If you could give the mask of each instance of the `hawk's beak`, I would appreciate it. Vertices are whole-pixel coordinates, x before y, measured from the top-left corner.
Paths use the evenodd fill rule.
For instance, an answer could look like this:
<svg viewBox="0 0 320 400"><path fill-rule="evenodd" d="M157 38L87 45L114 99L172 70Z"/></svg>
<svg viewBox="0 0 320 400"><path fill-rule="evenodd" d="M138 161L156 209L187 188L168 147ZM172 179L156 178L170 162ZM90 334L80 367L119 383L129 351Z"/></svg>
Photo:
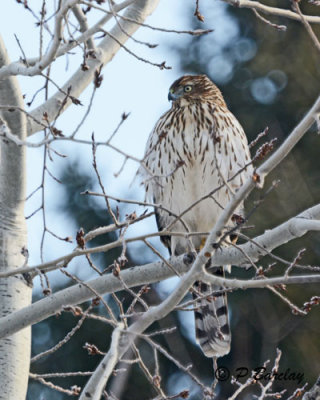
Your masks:
<svg viewBox="0 0 320 400"><path fill-rule="evenodd" d="M171 89L168 94L168 99L169 101L173 101L177 100L179 96L176 95L178 94L174 94L174 93Z"/></svg>

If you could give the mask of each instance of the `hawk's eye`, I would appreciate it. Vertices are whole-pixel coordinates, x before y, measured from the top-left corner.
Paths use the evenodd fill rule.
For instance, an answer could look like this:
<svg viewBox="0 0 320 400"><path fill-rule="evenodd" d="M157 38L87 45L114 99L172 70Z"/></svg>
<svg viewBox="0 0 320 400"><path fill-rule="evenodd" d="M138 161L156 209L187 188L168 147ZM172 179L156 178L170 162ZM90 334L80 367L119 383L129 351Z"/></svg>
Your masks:
<svg viewBox="0 0 320 400"><path fill-rule="evenodd" d="M191 92L192 90L192 86L190 85L186 85L184 88L184 92Z"/></svg>

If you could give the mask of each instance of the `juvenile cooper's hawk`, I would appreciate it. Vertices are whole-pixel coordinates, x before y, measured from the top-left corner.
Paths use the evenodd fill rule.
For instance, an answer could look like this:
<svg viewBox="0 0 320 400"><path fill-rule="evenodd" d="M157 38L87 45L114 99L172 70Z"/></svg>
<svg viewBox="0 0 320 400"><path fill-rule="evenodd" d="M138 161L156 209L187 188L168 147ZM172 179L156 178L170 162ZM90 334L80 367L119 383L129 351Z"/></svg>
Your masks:
<svg viewBox="0 0 320 400"><path fill-rule="evenodd" d="M206 75L191 76L187 75L175 81L170 88L168 97L172 102L172 108L159 118L147 142L144 160L146 168L140 166L139 173L143 176L147 199L172 211L172 215L161 209L156 209L156 217L159 230L166 229L171 223L170 232L186 232L186 227L192 232L210 232L232 195L246 180L252 173L252 166L245 167L251 160L246 136L239 122L228 109L220 91ZM222 292L220 287L197 282L195 286L193 296L197 298L195 315L196 337L206 357L219 357L228 353L230 349L231 335L229 325L226 293ZM172 255L179 255L190 251L190 242L185 236L161 236L161 239ZM199 250L206 236L197 235L191 237L194 248ZM224 272L222 267L214 267L208 272L223 276ZM191 207L198 200L210 193L213 189L217 189L213 194ZM180 220L175 218L191 206L190 210L183 214ZM237 211L237 215L242 215L242 204Z"/></svg>

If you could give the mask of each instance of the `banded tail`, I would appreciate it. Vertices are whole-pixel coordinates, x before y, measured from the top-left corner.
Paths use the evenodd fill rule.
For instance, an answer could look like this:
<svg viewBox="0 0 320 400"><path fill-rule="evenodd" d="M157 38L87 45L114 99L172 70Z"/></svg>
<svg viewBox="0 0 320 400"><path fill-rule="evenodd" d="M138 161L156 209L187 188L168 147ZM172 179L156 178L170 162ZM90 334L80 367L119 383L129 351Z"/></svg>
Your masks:
<svg viewBox="0 0 320 400"><path fill-rule="evenodd" d="M227 294L222 292L223 288L211 285L201 282L196 282L194 286L195 290L193 294L194 299L200 299L196 301L195 321L196 335L196 339L205 355L208 357L222 357L230 352L231 336L228 314ZM212 273L220 276L224 276L223 267L218 267L213 269ZM207 297L203 295L208 295Z"/></svg>

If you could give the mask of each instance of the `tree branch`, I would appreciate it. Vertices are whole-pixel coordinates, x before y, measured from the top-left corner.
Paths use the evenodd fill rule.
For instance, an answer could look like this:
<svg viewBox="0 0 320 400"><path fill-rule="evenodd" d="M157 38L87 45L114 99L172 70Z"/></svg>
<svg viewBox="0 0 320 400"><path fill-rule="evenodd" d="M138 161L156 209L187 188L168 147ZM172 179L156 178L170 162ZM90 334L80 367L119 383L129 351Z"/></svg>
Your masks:
<svg viewBox="0 0 320 400"><path fill-rule="evenodd" d="M95 60L91 58L87 60L88 70L84 71L80 67L66 83L61 89L66 92L71 88L69 95L77 98L93 80L95 72L102 65L106 65L121 48L121 45L125 43L128 39L140 27L137 23L142 22L152 13L160 0L136 0L132 5L127 8L124 16L135 20L136 22L125 21L122 25L122 29L116 24L110 32L111 36L106 36L97 47ZM65 102L65 96L59 91L50 98L43 104L31 112L33 119L28 119L28 134L30 135L42 129L40 125L35 122L35 119L40 121L46 112L48 122L54 120L58 113L63 111L73 103L69 97ZM112 37L117 38L116 42ZM109 17L108 14L105 18Z"/></svg>
<svg viewBox="0 0 320 400"><path fill-rule="evenodd" d="M245 254L249 254L253 260L257 260L266 255L275 248L305 234L310 229L320 230L320 221L316 220L320 218L320 204L307 210L277 227L262 234L253 241L235 248L223 248L215 253L211 260L211 265L215 266L233 264L240 265L248 262ZM93 297L92 291L80 284L62 290L52 295L42 299L27 307L0 319L0 337L9 335L19 330L25 326L31 325L41 321L58 312L66 306L79 304L88 300ZM127 287L132 287L157 282L174 276L173 270L166 265L168 261L174 270L181 274L185 273L190 269L190 265L184 262L184 255L177 257L171 257L167 262L160 261L127 269L121 272L121 278ZM94 289L100 295L123 290L123 285L119 279L112 274L108 274L87 282L89 287ZM262 284L258 280L251 284L250 281L239 281L235 285L232 279L222 281L226 286L243 288L247 284L265 287L270 283L274 285L274 281L264 280ZM280 277L281 283L298 283L295 276L285 281L285 277ZM312 282L319 278L310 278Z"/></svg>
<svg viewBox="0 0 320 400"><path fill-rule="evenodd" d="M320 218L320 204L308 209L280 225L251 240L247 243L233 248L222 248L212 256L211 265L215 266L226 265L235 265L240 266L247 263L249 256L252 261L257 261L262 257L269 254L272 250L311 231L320 231L320 221L316 220ZM0 278L5 278L21 274L28 274L32 275L37 271L49 271L60 268L69 263L72 259L80 256L102 252L106 252L117 247L121 247L124 242L120 239L113 242L100 246L83 249L78 248L72 252L51 261L34 266L25 266L0 273ZM171 234L179 236L188 236L199 233L169 232L163 231L126 239L126 243L143 240L149 237L161 236ZM116 230L117 228L114 224L108 226L99 228L87 233L85 237L86 242L97 236ZM172 257L167 262L171 263L178 257ZM119 224L119 228L126 226L127 222ZM142 219L142 217L138 217L134 222ZM202 235L206 233L200 233Z"/></svg>
<svg viewBox="0 0 320 400"><path fill-rule="evenodd" d="M227 288L238 289L261 288L265 288L268 286L274 286L282 284L296 284L315 283L320 282L320 274L310 275L300 275L285 277L287 276L282 276L270 278L248 280L230 279L220 278L214 275L204 272L202 276L202 280L208 283L221 286Z"/></svg>
<svg viewBox="0 0 320 400"><path fill-rule="evenodd" d="M63 23L67 13L74 6L75 6L78 0L68 0L63 3L60 9L56 14L55 19L55 23L53 39L47 53L32 66L25 60L25 62L15 62L1 68L0 71L0 79L3 79L13 75L21 75L32 76L41 74L43 70L49 66L56 57L57 52L63 37Z"/></svg>
<svg viewBox="0 0 320 400"><path fill-rule="evenodd" d="M79 400L100 400L106 383L117 363L119 359L119 355L118 352L121 335L124 325L120 323L117 328L113 331L112 335L112 339L109 351L104 357L90 378L83 390Z"/></svg>
<svg viewBox="0 0 320 400"><path fill-rule="evenodd" d="M313 31L311 26L310 25L310 24L306 18L302 13L300 7L298 3L298 0L293 0L292 3L293 7L297 12L301 19L302 24L303 24L307 32L314 44L317 50L320 52L320 43L317 37Z"/></svg>
<svg viewBox="0 0 320 400"><path fill-rule="evenodd" d="M297 21L301 21L301 17L296 13L292 11L284 9L269 6L262 4L258 1L246 0L223 0L233 6L241 8L245 8L254 9L259 11L265 14L270 15L292 19ZM311 23L320 24L320 16L314 16L304 15L305 20Z"/></svg>
<svg viewBox="0 0 320 400"><path fill-rule="evenodd" d="M87 19L79 4L76 4L72 9L72 11L76 19L78 20L80 28L80 31L83 33L87 32L89 29ZM92 37L90 37L86 42L87 46L89 50L95 50L95 46L94 41ZM77 40L75 41L79 43Z"/></svg>
<svg viewBox="0 0 320 400"><path fill-rule="evenodd" d="M112 18L113 14L110 12L102 18L94 25L88 29L81 35L68 43L61 45L61 41L58 40L59 47L56 49L57 41L56 37L50 48L54 53L53 57L51 57L51 63L55 59L64 55L69 52L80 44L89 41L95 33L99 32L102 26L108 22ZM43 69L33 68L38 65L45 59L36 57L34 58L30 58L13 62L0 68L0 79L3 79L9 76L14 75L34 76L42 73ZM125 8L134 2L136 0L126 0L121 3L113 7L118 12ZM71 7L77 7L78 0L67 3L59 12L63 12L64 16ZM60 19L56 26L55 32L57 32L62 22ZM65 11L65 6L69 6L69 8ZM82 19L81 25L84 26Z"/></svg>

